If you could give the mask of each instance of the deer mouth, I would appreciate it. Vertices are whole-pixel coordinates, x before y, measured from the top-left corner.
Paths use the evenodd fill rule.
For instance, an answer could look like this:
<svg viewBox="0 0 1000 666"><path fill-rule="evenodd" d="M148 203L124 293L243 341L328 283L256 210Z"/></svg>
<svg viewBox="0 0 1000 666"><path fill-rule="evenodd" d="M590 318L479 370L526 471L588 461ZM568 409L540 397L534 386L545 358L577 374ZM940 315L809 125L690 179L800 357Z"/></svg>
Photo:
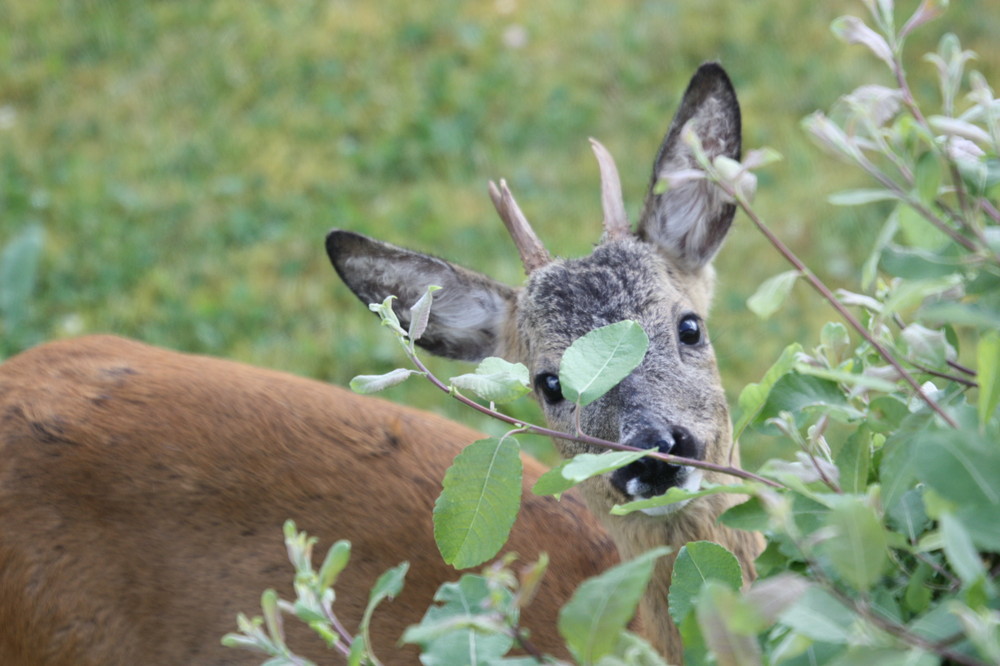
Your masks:
<svg viewBox="0 0 1000 666"><path fill-rule="evenodd" d="M611 484L631 501L654 498L663 494L675 486L692 492L700 489L703 474L701 470L692 466L671 464L652 457L644 457L611 473ZM675 426L664 432L648 433L627 443L638 447L693 459L701 459L704 447L686 428ZM691 500L684 500L662 506L643 509L644 513L655 516L667 515L680 509Z"/></svg>

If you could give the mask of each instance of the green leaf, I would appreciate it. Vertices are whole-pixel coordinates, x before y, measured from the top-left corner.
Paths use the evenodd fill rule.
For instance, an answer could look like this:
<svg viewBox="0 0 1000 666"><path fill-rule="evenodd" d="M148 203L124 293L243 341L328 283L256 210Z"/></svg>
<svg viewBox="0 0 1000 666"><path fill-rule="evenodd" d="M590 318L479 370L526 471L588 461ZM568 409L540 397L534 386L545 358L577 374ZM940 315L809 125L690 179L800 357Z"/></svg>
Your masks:
<svg viewBox="0 0 1000 666"><path fill-rule="evenodd" d="M480 564L495 555L506 541L520 505L522 465L517 444L512 438L499 439L489 438L469 445L457 456L445 475L442 492L436 502L433 515L435 540L445 561L459 570Z"/></svg>
<svg viewBox="0 0 1000 666"><path fill-rule="evenodd" d="M745 630L741 625L748 624L747 617L755 615L752 607L744 601L732 587L715 579L709 579L706 583L699 596L697 608L697 619L706 645L715 658L715 663L727 666L760 666L762 660L760 648L755 635Z"/></svg>
<svg viewBox="0 0 1000 666"><path fill-rule="evenodd" d="M934 226L918 212L908 204L901 202L897 207L895 213L898 217L899 227L906 244L913 247L932 251L937 250L948 245L951 241L944 233Z"/></svg>
<svg viewBox="0 0 1000 666"><path fill-rule="evenodd" d="M921 488L915 488L904 493L900 499L889 510L888 515L891 526L905 537L907 541L915 543L923 534L927 526L928 518L924 505Z"/></svg>
<svg viewBox="0 0 1000 666"><path fill-rule="evenodd" d="M769 368L760 382L748 384L741 392L738 399L739 415L734 426L734 439L739 439L746 427L752 423L766 404L771 390L776 382L783 376L792 370L797 361L796 357L802 350L801 344L794 343L784 349L778 360Z"/></svg>
<svg viewBox="0 0 1000 666"><path fill-rule="evenodd" d="M362 649L366 646L370 649L371 644L369 630L372 616L376 608L383 600L395 598L402 590L406 574L409 568L409 562L404 562L384 572L376 581L369 594L369 599L359 626L357 638L363 640ZM355 646L352 645L352 653Z"/></svg>
<svg viewBox="0 0 1000 666"><path fill-rule="evenodd" d="M815 408L819 408L832 414L854 419L860 416L859 412L848 404L845 396L836 382L809 375L794 372L782 376L771 389L767 402L759 417L763 420L775 417L781 412L798 413Z"/></svg>
<svg viewBox="0 0 1000 666"><path fill-rule="evenodd" d="M650 340L641 325L634 321L626 320L595 329L573 342L564 354L560 364L559 376L564 398L583 407L599 398L629 375L642 362Z"/></svg>
<svg viewBox="0 0 1000 666"><path fill-rule="evenodd" d="M610 512L613 515L625 515L637 511L665 506L704 496L718 494L749 494L757 490L757 486L749 485L735 485L713 484L705 482L702 488L696 491L691 491L677 487L671 487L663 494L650 498L613 506Z"/></svg>
<svg viewBox="0 0 1000 666"><path fill-rule="evenodd" d="M914 175L916 193L923 204L933 204L937 197L942 178L942 165L937 153L933 151L926 151L918 158Z"/></svg>
<svg viewBox="0 0 1000 666"><path fill-rule="evenodd" d="M574 486L576 482L566 478L562 473L563 468L571 461L563 460L557 465L548 470L539 477L532 489L532 492L537 495L559 495Z"/></svg>
<svg viewBox="0 0 1000 666"><path fill-rule="evenodd" d="M613 471L632 463L645 455L646 451L611 451L598 454L583 453L561 463L544 474L539 478L533 490L537 495L551 495L558 494L581 482L593 477Z"/></svg>
<svg viewBox="0 0 1000 666"><path fill-rule="evenodd" d="M929 321L976 327L986 329L1000 329L1000 312L990 306L975 302L966 303L962 302L941 301L923 305L919 311L919 318L924 321Z"/></svg>
<svg viewBox="0 0 1000 666"><path fill-rule="evenodd" d="M638 603L650 579L656 559L668 553L669 549L661 547L646 552L632 560L620 564L582 583L560 612L558 623L559 632L566 641L568 648L577 660L585 664L593 663L613 650L621 633L634 615Z"/></svg>
<svg viewBox="0 0 1000 666"><path fill-rule="evenodd" d="M433 292L440 290L441 286L429 285L426 291L410 309L410 323L408 331L408 336L413 342L421 338L426 329L430 315L433 297Z"/></svg>
<svg viewBox="0 0 1000 666"><path fill-rule="evenodd" d="M859 496L848 496L840 500L828 515L828 526L834 530L834 536L823 543L823 551L829 558L834 568L841 577L859 591L867 592L881 577L888 561L888 545L885 531L875 511Z"/></svg>
<svg viewBox="0 0 1000 666"><path fill-rule="evenodd" d="M720 515L718 519L721 524L737 529L749 531L764 531L770 523L770 516L766 507L760 497L754 496L739 504L734 505Z"/></svg>
<svg viewBox="0 0 1000 666"><path fill-rule="evenodd" d="M932 423L932 417L928 411L907 415L888 437L882 448L882 455L879 467L879 475L882 485L882 496L885 506L891 509L916 483L913 452L916 441Z"/></svg>
<svg viewBox="0 0 1000 666"><path fill-rule="evenodd" d="M627 631L621 633L612 655L606 656L599 661L597 666L669 666L663 658L647 640L633 633ZM538 660L532 658L530 662L526 662L523 666L538 666Z"/></svg>
<svg viewBox="0 0 1000 666"><path fill-rule="evenodd" d="M1000 512L1000 449L994 440L975 431L950 429L923 434L914 441L913 463L916 476L945 497L962 506L989 506Z"/></svg>
<svg viewBox="0 0 1000 666"><path fill-rule="evenodd" d="M421 662L425 666L450 666L454 664L488 664L508 653L513 644L513 638L505 634L484 631L486 616L485 602L493 603L492 591L485 577L466 573L457 582L443 583L434 597L435 604L429 607L420 623L407 629L403 636L403 642L422 645ZM502 597L501 606L509 605L513 595L508 590L501 589L496 592ZM512 612L516 620L517 612L515 608Z"/></svg>
<svg viewBox="0 0 1000 666"><path fill-rule="evenodd" d="M264 621L267 628L268 636L273 643L280 648L285 648L285 638L282 619L278 606L279 599L277 593L274 589L267 589L262 593L261 600L261 605Z"/></svg>
<svg viewBox="0 0 1000 666"><path fill-rule="evenodd" d="M915 279L899 281L883 304L882 316L887 317L899 312L903 312L913 307L921 305L930 297L937 297L944 293L961 285L963 279L958 275L953 275L928 279Z"/></svg>
<svg viewBox="0 0 1000 666"><path fill-rule="evenodd" d="M347 565L350 557L351 543L346 540L338 540L328 551L326 556L319 570L318 577L320 586L325 587L332 587L335 583L339 575Z"/></svg>
<svg viewBox="0 0 1000 666"><path fill-rule="evenodd" d="M839 364L850 352L850 336L845 325L839 322L827 322L822 328L820 337L821 345L827 358L832 365Z"/></svg>
<svg viewBox="0 0 1000 666"><path fill-rule="evenodd" d="M817 641L840 644L845 644L850 641L853 625L858 619L854 612L819 586L808 588L798 601L781 614L781 622L801 634Z"/></svg>
<svg viewBox="0 0 1000 666"><path fill-rule="evenodd" d="M980 337L977 347L977 380L979 384L978 407L979 422L981 426L985 426L991 418L1000 402L1000 330L990 330Z"/></svg>
<svg viewBox="0 0 1000 666"><path fill-rule="evenodd" d="M878 377L836 369L823 368L804 363L797 363L794 370L799 374L824 379L853 388L858 388L889 393L896 389L896 384Z"/></svg>
<svg viewBox="0 0 1000 666"><path fill-rule="evenodd" d="M503 403L512 401L530 392L529 375L527 367L520 363L512 363L497 357L487 357L477 367L474 373L461 375L450 379L451 384L457 388L472 391L485 400L495 403Z"/></svg>
<svg viewBox="0 0 1000 666"><path fill-rule="evenodd" d="M409 562L404 562L388 570L381 575L373 586L369 595L368 608L372 609L387 598L390 599L395 598L401 591L403 587L405 576L409 567Z"/></svg>
<svg viewBox="0 0 1000 666"><path fill-rule="evenodd" d="M564 477L578 483L585 480L620 468L632 463L645 455L647 451L611 451L597 454L584 453L576 455L563 466L561 472Z"/></svg>
<svg viewBox="0 0 1000 666"><path fill-rule="evenodd" d="M866 426L862 426L848 437L838 454L835 461L840 473L840 488L847 493L862 493L866 490L871 454L871 433Z"/></svg>
<svg viewBox="0 0 1000 666"><path fill-rule="evenodd" d="M777 311L788 297L796 281L802 275L799 271L793 270L781 273L764 281L747 301L747 307L761 319L767 319Z"/></svg>
<svg viewBox="0 0 1000 666"><path fill-rule="evenodd" d="M967 587L986 577L986 570L971 537L962 524L955 516L946 512L939 520L944 548L945 555L955 572Z"/></svg>
<svg viewBox="0 0 1000 666"><path fill-rule="evenodd" d="M981 505L977 506L961 506L953 513L960 520L978 548L995 553L1000 553L1000 531L996 523L997 510L994 506Z"/></svg>
<svg viewBox="0 0 1000 666"><path fill-rule="evenodd" d="M393 301L397 298L391 294L381 303L375 303L369 304L369 309L379 316L382 325L387 327L399 336L404 337L408 334L403 330L392 306Z"/></svg>
<svg viewBox="0 0 1000 666"><path fill-rule="evenodd" d="M898 228L898 215L891 214L883 224L862 267L860 287L867 292L872 291L877 277L877 269L884 248L894 237Z"/></svg>
<svg viewBox="0 0 1000 666"><path fill-rule="evenodd" d="M797 574L786 571L768 578L758 579L744 595L745 600L754 607L762 622L766 625L773 624L792 604L796 603L799 599L811 585L808 579ZM763 630L766 626L759 629Z"/></svg>
<svg viewBox="0 0 1000 666"><path fill-rule="evenodd" d="M676 624L680 624L694 608L694 601L706 581L711 580L720 581L735 591L741 587L743 580L741 567L735 556L723 546L709 541L698 541L686 544L680 551L675 562L669 590L669 611Z"/></svg>
<svg viewBox="0 0 1000 666"><path fill-rule="evenodd" d="M909 279L917 279L943 277L951 275L962 270L961 265L955 260L927 250L906 248L890 244L883 249L880 259L879 265L888 275Z"/></svg>
<svg viewBox="0 0 1000 666"><path fill-rule="evenodd" d="M853 206L862 205L889 200L897 200L898 196L893 191L882 189L855 189L838 192L831 195L827 199L830 204L840 206Z"/></svg>
<svg viewBox="0 0 1000 666"><path fill-rule="evenodd" d="M361 394L370 394L390 388L403 382L411 376L415 374L423 374L418 371L410 369L398 368L382 375L360 375L353 378L349 384L350 388L355 392Z"/></svg>

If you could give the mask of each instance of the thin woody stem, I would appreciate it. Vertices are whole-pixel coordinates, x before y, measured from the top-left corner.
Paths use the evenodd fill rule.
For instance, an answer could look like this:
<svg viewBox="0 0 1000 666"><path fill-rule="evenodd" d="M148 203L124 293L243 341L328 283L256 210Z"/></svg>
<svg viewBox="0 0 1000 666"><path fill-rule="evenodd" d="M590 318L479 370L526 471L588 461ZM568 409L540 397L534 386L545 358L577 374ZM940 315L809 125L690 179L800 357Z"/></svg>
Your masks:
<svg viewBox="0 0 1000 666"><path fill-rule="evenodd" d="M463 395L437 378L415 354L410 354L410 359L435 387L450 395L460 402L486 415L514 426L528 433L593 445L599 447L621 451L643 452L648 456L670 464L694 467L759 482L774 488L785 488L782 484L739 468L721 465L695 459L672 455L622 444L589 436L581 433L574 435L527 423L487 407Z"/></svg>
<svg viewBox="0 0 1000 666"><path fill-rule="evenodd" d="M760 231L787 261L800 271L813 288L821 294L847 323L873 347L879 355L895 369L921 400L954 429L959 426L950 415L925 392L916 380L894 357L884 346L873 337L861 323L836 297L832 292L770 229L756 213L746 200L721 179L716 179L717 184L732 197Z"/></svg>

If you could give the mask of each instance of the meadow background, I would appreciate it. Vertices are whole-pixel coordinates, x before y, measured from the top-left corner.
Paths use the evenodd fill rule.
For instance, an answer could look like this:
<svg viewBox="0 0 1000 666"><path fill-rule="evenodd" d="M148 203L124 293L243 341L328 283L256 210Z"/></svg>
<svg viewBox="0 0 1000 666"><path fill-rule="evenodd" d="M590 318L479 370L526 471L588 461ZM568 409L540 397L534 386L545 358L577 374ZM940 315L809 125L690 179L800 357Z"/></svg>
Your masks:
<svg viewBox="0 0 1000 666"><path fill-rule="evenodd" d="M865 16L861 2L721 1L522 1L247 0L0 0L0 359L50 338L108 331L180 350L217 355L343 384L356 374L386 371L405 362L394 341L339 281L324 255L323 238L331 226L351 229L460 262L511 284L522 280L520 263L486 195L486 181L504 176L549 249L562 256L586 254L601 232L598 174L586 137L598 137L617 157L631 219L638 215L655 151L691 72L704 60L720 59L735 82L743 108L745 148L771 145L786 157L761 175L756 207L786 241L830 284L852 286L886 210L831 207L825 197L862 181L808 141L798 120L863 83L888 82L889 73L861 47L845 47L830 34L829 22L843 13ZM810 345L832 313L801 284L781 312L763 322L744 305L761 281L788 267L740 215L717 262L720 286L710 325L725 386L733 398L794 339ZM918 58L949 30L980 55L974 66L1000 87L1000 9L995 0L954 0L945 17L916 33L909 43L911 81L919 98L937 100L933 67ZM412 380L387 396L488 428L426 385ZM749 468L773 454L770 442L757 438L743 453ZM436 361L432 366L445 378L466 370L462 365ZM515 408L527 419L535 412L528 404ZM918 3L898 2L905 17Z"/></svg>

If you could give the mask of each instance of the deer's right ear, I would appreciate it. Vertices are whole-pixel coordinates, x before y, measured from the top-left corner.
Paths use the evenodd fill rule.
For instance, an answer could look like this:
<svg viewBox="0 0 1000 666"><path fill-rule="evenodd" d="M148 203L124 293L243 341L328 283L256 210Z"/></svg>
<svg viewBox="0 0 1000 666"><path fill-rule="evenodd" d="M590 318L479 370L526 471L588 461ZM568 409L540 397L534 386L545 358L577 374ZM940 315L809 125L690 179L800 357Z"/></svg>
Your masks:
<svg viewBox="0 0 1000 666"><path fill-rule="evenodd" d="M404 249L350 231L332 230L326 238L327 253L339 276L364 304L380 303L390 295L395 295L394 309L404 328L408 326L410 309L432 284L441 287L435 294L428 327L417 344L434 354L459 360L477 361L497 353L504 324L510 315L515 299L515 290L485 276L432 256Z"/></svg>
<svg viewBox="0 0 1000 666"><path fill-rule="evenodd" d="M700 168L691 150L681 137L684 127L690 124L697 135L709 159L722 155L739 160L741 147L741 119L739 105L732 85L724 69L716 63L706 63L699 68L692 78L655 160L650 186L639 225L639 237L657 245L688 271L696 271L709 262L720 247L735 214L735 207L715 184L703 179L695 179L665 187L661 182L669 175Z"/></svg>

